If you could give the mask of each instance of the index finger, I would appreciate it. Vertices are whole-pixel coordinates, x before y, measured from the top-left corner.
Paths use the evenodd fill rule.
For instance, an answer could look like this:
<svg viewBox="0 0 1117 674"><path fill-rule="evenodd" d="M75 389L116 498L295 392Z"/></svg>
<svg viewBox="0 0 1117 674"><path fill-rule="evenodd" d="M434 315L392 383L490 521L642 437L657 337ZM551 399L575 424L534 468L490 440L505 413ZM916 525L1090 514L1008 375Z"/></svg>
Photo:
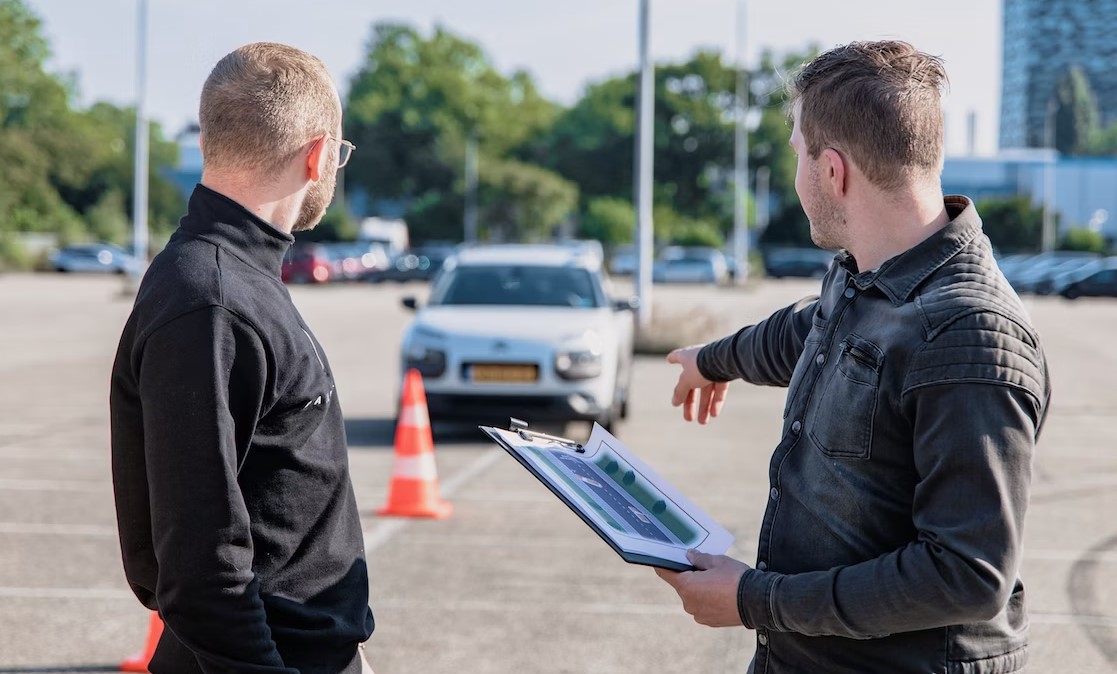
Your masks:
<svg viewBox="0 0 1117 674"><path fill-rule="evenodd" d="M663 580L674 587L677 585L681 572L674 571L658 567L653 567L656 574Z"/></svg>

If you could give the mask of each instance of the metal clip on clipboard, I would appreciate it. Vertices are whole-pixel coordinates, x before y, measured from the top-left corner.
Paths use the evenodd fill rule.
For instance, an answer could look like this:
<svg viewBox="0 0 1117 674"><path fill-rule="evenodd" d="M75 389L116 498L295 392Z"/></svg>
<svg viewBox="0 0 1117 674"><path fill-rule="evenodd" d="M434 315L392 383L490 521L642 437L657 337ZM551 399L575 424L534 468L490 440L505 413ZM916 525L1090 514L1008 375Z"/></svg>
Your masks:
<svg viewBox="0 0 1117 674"><path fill-rule="evenodd" d="M527 422L510 416L509 430L518 434L520 438L526 441L542 440L563 446L578 453L585 453L585 448L582 444L570 439L529 430Z"/></svg>

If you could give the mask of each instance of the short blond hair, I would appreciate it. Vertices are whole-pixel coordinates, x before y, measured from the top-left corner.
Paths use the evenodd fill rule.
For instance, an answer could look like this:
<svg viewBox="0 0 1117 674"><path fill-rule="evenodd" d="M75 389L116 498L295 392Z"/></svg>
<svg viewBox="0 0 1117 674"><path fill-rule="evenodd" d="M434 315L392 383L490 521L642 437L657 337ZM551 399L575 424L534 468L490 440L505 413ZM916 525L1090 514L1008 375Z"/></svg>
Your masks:
<svg viewBox="0 0 1117 674"><path fill-rule="evenodd" d="M199 115L204 168L260 173L275 170L290 162L308 141L325 133L336 133L341 117L340 103L334 83L324 63L311 54L284 44L261 42L242 46L220 60L209 75L202 90Z"/></svg>

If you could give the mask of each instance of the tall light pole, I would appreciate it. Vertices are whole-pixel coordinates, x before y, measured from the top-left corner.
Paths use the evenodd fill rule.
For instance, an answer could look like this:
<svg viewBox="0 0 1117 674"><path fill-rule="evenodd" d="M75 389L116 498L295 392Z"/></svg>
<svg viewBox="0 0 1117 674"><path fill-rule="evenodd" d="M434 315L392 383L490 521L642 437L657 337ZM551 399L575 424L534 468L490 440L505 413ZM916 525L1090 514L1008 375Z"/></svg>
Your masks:
<svg viewBox="0 0 1117 674"><path fill-rule="evenodd" d="M1044 184L1043 217L1042 223L1041 246L1042 252L1048 252L1054 249L1056 234L1055 230L1056 198L1056 179L1055 170L1057 157L1055 119L1057 104L1054 94L1048 99L1045 121L1045 144L1048 150L1048 155L1045 159L1043 178Z"/></svg>
<svg viewBox="0 0 1117 674"><path fill-rule="evenodd" d="M477 193L478 181L478 139L477 134L474 130L467 138L465 160L465 198L464 221L464 241L468 244L477 243L478 233Z"/></svg>
<svg viewBox="0 0 1117 674"><path fill-rule="evenodd" d="M654 109L654 69L650 56L650 0L640 0L639 31L639 74L635 155L635 174L634 197L637 220L638 261L637 268L637 294L640 302L637 312L638 326L642 331L650 327L652 315L653 218L652 211Z"/></svg>
<svg viewBox="0 0 1117 674"><path fill-rule="evenodd" d="M746 54L747 0L739 0L737 8L737 48L736 113L734 159L734 221L733 254L737 264L737 281L742 282L747 280L749 251L747 206L748 188L748 169L749 153L747 120L749 104L748 99L748 76L746 68Z"/></svg>
<svg viewBox="0 0 1117 674"><path fill-rule="evenodd" d="M769 210L770 188L770 169L766 166L761 166L757 168L755 180L756 224L757 233L763 233L768 226L770 214Z"/></svg>
<svg viewBox="0 0 1117 674"><path fill-rule="evenodd" d="M148 208L149 125L146 108L147 22L147 0L137 0L136 103L133 214L133 252L138 262L135 273L137 277L142 275L147 264L148 230L147 216Z"/></svg>

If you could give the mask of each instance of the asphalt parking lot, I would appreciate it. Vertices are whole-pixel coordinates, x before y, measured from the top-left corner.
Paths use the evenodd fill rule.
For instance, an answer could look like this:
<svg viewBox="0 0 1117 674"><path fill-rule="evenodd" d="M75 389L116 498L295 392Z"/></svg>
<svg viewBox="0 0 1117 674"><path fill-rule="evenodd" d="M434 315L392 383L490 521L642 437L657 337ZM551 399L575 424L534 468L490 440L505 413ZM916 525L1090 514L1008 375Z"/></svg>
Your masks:
<svg viewBox="0 0 1117 674"><path fill-rule="evenodd" d="M377 628L367 650L377 674L500 673L745 672L755 636L743 629L712 630L692 624L672 591L647 568L627 565L508 456L469 431L444 437L436 448L443 495L455 504L454 516L440 522L377 518L390 479L398 341L409 314L398 305L401 295L425 292L421 286L293 287L294 299L330 355L347 424L353 478L364 526ZM108 378L117 338L131 305L120 279L53 275L0 275L0 672L109 672L143 644L148 617L124 583L116 539L108 458ZM1034 298L1026 302L1047 346L1056 396L1037 456L1023 572L1029 591L1032 638L1031 672L1117 672L1117 456L1112 432L1117 421L1117 302ZM733 555L751 561L767 493L766 462L778 433L784 390L735 386L722 418L707 427L688 426L668 403L676 372L659 358L640 358L636 368L630 418L617 435L737 536ZM698 305L728 324L748 322L811 291L812 282L787 281L740 289L670 288L658 294L659 307L686 313Z"/></svg>

